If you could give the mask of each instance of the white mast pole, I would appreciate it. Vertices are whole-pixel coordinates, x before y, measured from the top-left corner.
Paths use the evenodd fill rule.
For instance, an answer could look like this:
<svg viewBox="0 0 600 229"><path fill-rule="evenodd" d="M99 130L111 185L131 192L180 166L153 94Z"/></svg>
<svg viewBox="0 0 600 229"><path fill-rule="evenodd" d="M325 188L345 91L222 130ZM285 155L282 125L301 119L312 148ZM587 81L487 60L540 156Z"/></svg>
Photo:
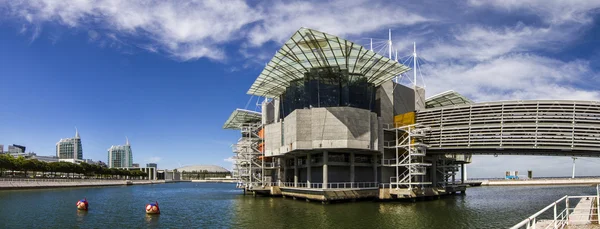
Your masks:
<svg viewBox="0 0 600 229"><path fill-rule="evenodd" d="M413 82L415 90L416 90L417 84L417 62L416 64L417 59L416 46L416 42L414 42L413 45L414 45L413 54Z"/></svg>
<svg viewBox="0 0 600 229"><path fill-rule="evenodd" d="M389 29L389 35L388 46L388 50L389 58L392 59L392 42L391 29Z"/></svg>
<svg viewBox="0 0 600 229"><path fill-rule="evenodd" d="M372 37L370 40L370 50L373 51L373 46Z"/></svg>

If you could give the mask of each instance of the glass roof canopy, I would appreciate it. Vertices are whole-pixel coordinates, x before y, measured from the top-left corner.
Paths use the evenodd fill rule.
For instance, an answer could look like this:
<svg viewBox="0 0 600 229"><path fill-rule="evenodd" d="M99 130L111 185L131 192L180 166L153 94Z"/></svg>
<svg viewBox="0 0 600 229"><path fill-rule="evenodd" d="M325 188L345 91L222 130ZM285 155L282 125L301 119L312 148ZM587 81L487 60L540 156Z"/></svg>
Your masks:
<svg viewBox="0 0 600 229"><path fill-rule="evenodd" d="M474 103L471 100L456 92L452 90L451 90L438 94L426 99L425 104L426 102L426 108L433 108L446 106L457 105Z"/></svg>
<svg viewBox="0 0 600 229"><path fill-rule="evenodd" d="M262 120L262 116L259 112L242 109L236 109L230 116L224 124L222 129L240 129L241 125L247 123L252 123L259 122Z"/></svg>
<svg viewBox="0 0 600 229"><path fill-rule="evenodd" d="M378 86L400 74L409 70L410 68L386 57L378 54L359 45L344 39L315 30L306 28L301 28L287 41L266 66L251 87L247 93L253 95L271 98L275 98L284 93L291 81L304 78L304 73L308 72L311 68L319 67L338 66L342 69L347 69L350 74L360 74L366 76L368 82Z"/></svg>

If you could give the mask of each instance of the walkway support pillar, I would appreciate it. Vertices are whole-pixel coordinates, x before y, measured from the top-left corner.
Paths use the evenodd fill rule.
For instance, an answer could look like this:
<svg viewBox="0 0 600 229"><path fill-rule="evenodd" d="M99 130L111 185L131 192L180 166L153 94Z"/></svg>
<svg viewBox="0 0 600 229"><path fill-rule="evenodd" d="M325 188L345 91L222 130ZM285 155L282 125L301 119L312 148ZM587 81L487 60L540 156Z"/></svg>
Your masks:
<svg viewBox="0 0 600 229"><path fill-rule="evenodd" d="M323 169L322 167L323 173L323 187L321 188L325 189L328 188L328 153L329 152L325 151L323 153Z"/></svg>
<svg viewBox="0 0 600 229"><path fill-rule="evenodd" d="M307 167L307 188L311 188L311 152L307 153L307 159L306 163Z"/></svg>
<svg viewBox="0 0 600 229"><path fill-rule="evenodd" d="M352 152L350 154L350 175L351 189L354 185L355 179L355 154L356 153Z"/></svg>
<svg viewBox="0 0 600 229"><path fill-rule="evenodd" d="M465 184L465 165L463 162L461 165L461 184Z"/></svg>
<svg viewBox="0 0 600 229"><path fill-rule="evenodd" d="M295 156L293 157L294 161L294 187L298 187L298 160L297 156Z"/></svg>
<svg viewBox="0 0 600 229"><path fill-rule="evenodd" d="M378 169L377 159L377 155L376 153L372 155L373 159L372 160L373 164L373 168L374 180L372 180L376 183L378 183L378 174L377 167Z"/></svg>

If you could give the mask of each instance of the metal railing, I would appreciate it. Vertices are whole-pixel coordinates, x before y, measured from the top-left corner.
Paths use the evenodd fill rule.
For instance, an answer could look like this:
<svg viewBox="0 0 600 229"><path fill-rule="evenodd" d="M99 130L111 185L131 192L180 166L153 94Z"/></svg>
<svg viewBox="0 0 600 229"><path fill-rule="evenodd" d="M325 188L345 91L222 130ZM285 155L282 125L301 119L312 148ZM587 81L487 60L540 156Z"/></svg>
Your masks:
<svg viewBox="0 0 600 229"><path fill-rule="evenodd" d="M322 189L325 187L328 189L347 189L370 188L378 188L380 183L374 182L342 182L328 183L325 185L322 183L316 183L298 182L295 186L294 182L281 182L278 184L282 187L301 188Z"/></svg>
<svg viewBox="0 0 600 229"><path fill-rule="evenodd" d="M598 217L598 208L600 200L600 185L596 185L596 190L597 192L595 196L565 196L561 198L510 228L512 229L525 228L563 228L568 225L573 224L590 224L593 222L600 223L600 217ZM546 215L551 208L553 212L553 219L542 219L541 215L546 213ZM589 207L583 206L578 208L580 201L589 200L591 199ZM575 206L571 206L570 203L573 203L573 200L578 200ZM562 204L564 204L564 209L560 210ZM594 208L594 201L596 206Z"/></svg>
<svg viewBox="0 0 600 229"><path fill-rule="evenodd" d="M80 182L84 181L87 182L95 182L116 181L124 181L127 179L92 179L72 178L63 178L47 179L43 178L39 179L33 178L0 178L0 182Z"/></svg>

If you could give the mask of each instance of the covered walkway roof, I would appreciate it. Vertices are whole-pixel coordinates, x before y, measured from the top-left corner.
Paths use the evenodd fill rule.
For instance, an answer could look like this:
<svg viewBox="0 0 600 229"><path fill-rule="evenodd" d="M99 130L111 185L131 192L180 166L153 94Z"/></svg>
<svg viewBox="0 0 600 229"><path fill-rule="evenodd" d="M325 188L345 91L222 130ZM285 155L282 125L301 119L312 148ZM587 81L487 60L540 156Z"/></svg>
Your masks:
<svg viewBox="0 0 600 229"><path fill-rule="evenodd" d="M241 124L259 122L262 120L262 116L259 112L242 109L236 109L230 116L224 124L222 129L240 129Z"/></svg>
<svg viewBox="0 0 600 229"><path fill-rule="evenodd" d="M260 74L247 93L253 95L274 98L284 93L291 81L304 78L304 74L312 68L323 67L338 66L342 69L346 69L351 74L360 74L366 76L368 82L378 86L383 83L406 71L411 69L408 67L347 40L315 30L306 28L301 28L282 46Z"/></svg>
<svg viewBox="0 0 600 229"><path fill-rule="evenodd" d="M456 92L452 90L451 90L438 94L426 99L425 104L426 102L426 108L433 108L446 106L457 105L474 103L471 100Z"/></svg>

